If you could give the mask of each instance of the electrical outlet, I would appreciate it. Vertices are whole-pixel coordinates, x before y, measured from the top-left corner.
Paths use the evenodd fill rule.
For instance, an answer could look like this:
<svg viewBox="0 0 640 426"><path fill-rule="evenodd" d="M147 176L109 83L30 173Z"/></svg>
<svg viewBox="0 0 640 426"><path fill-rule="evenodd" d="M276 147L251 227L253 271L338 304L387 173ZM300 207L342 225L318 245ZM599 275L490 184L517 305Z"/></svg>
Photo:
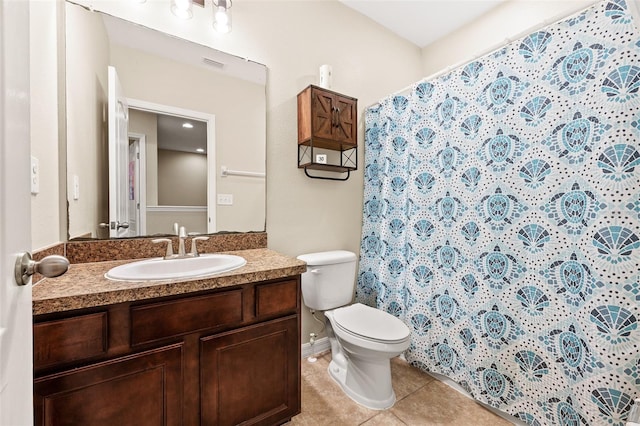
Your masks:
<svg viewBox="0 0 640 426"><path fill-rule="evenodd" d="M315 162L319 164L327 164L327 155L325 154L317 154L316 156L316 160Z"/></svg>
<svg viewBox="0 0 640 426"><path fill-rule="evenodd" d="M217 194L217 204L220 205L233 205L233 195L231 194Z"/></svg>

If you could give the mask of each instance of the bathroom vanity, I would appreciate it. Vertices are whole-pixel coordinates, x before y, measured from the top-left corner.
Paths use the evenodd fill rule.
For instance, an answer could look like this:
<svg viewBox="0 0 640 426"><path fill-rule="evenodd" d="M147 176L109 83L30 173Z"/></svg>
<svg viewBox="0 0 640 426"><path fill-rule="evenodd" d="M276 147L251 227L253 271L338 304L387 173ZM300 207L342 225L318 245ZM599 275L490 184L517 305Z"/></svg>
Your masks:
<svg viewBox="0 0 640 426"><path fill-rule="evenodd" d="M304 263L264 248L232 252L248 260L244 267L211 278L177 282L121 282L108 280L103 276L109 269L126 261L73 264L66 276L44 280L34 287L34 390L35 424L150 425L223 425L246 424L273 425L285 422L300 412L300 275L306 268Z"/></svg>

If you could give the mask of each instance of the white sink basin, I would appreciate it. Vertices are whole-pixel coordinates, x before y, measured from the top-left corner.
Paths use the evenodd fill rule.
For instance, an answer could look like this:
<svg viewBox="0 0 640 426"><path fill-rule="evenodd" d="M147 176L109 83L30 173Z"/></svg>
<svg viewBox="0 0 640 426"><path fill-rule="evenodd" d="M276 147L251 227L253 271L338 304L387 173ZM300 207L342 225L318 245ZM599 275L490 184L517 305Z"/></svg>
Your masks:
<svg viewBox="0 0 640 426"><path fill-rule="evenodd" d="M198 257L191 257L166 260L162 258L154 258L121 265L110 269L105 275L107 279L122 281L138 281L161 280L178 279L201 278L239 268L246 264L246 260L240 256L221 254L202 254Z"/></svg>

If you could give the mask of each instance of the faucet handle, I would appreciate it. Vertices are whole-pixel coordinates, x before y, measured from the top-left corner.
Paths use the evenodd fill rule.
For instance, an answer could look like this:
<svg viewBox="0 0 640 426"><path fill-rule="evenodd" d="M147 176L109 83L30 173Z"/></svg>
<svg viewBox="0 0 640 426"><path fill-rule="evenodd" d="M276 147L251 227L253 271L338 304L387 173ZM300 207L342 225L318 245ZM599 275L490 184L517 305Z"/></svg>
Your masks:
<svg viewBox="0 0 640 426"><path fill-rule="evenodd" d="M200 240L208 240L209 238L210 237L200 236L196 236L198 237L193 237L191 240L191 254L194 258L199 256L199 254L197 250L197 246L196 242Z"/></svg>
<svg viewBox="0 0 640 426"><path fill-rule="evenodd" d="M156 239L152 239L152 243L158 244L157 243L167 242L167 247L165 257L165 259L172 257L174 253L173 254L172 240L167 238L160 238Z"/></svg>

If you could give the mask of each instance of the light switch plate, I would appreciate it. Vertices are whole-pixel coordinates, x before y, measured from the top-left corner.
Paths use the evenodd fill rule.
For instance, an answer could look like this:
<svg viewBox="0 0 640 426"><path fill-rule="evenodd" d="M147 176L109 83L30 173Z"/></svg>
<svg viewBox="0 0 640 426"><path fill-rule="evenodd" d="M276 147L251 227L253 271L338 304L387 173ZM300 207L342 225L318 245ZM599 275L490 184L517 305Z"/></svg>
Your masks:
<svg viewBox="0 0 640 426"><path fill-rule="evenodd" d="M233 195L231 194L217 194L217 204L220 205L233 205Z"/></svg>
<svg viewBox="0 0 640 426"><path fill-rule="evenodd" d="M31 181L31 194L39 194L39 160L35 157L31 155L30 183Z"/></svg>
<svg viewBox="0 0 640 426"><path fill-rule="evenodd" d="M80 193L79 182L79 177L78 175L74 175L73 178L73 199L78 201Z"/></svg>

